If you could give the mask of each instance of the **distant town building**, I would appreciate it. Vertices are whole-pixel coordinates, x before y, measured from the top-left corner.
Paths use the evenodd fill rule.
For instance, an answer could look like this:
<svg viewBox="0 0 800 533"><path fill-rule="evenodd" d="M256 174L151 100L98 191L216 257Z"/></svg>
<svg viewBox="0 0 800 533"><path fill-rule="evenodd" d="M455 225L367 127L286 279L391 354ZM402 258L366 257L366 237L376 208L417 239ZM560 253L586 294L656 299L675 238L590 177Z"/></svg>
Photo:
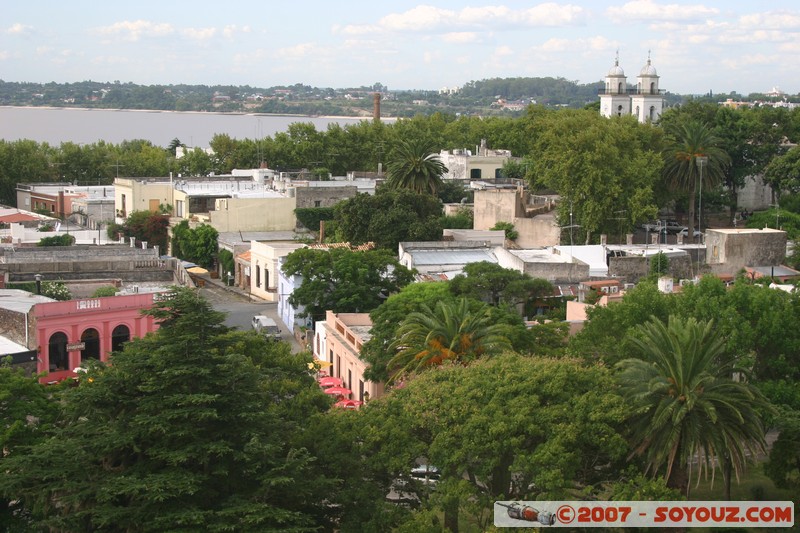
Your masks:
<svg viewBox="0 0 800 533"><path fill-rule="evenodd" d="M659 78L656 69L652 66L649 54L646 65L640 70L635 88L629 88L624 70L619 66L619 55L617 54L614 65L607 73L604 87L600 90L601 114L606 117L629 115L635 115L640 123L656 121L660 116L664 107L664 90L658 88Z"/></svg>

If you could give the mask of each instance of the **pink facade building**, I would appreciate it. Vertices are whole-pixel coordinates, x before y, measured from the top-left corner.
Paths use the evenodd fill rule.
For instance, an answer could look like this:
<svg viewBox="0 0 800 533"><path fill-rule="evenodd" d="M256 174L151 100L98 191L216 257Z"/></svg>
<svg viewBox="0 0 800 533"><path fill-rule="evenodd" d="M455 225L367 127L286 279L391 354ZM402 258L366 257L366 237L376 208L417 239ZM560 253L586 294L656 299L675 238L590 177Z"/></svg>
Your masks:
<svg viewBox="0 0 800 533"><path fill-rule="evenodd" d="M89 358L107 362L111 352L121 350L123 344L133 338L138 338L158 329L153 317L143 315L141 311L152 307L155 295L151 293L138 294L76 300L36 303L30 311L33 333L38 351L38 373L47 373L40 381L44 383L51 383L75 376L74 370Z"/></svg>
<svg viewBox="0 0 800 533"><path fill-rule="evenodd" d="M384 384L370 381L365 379L364 374L367 368L367 363L360 358L360 353L363 346L371 337L370 332L372 324L368 313L335 313L331 311L326 311L326 321L317 323L313 353L318 359L332 363L328 369L331 376L341 378L344 386L352 390L349 399L363 402L372 399L378 398L384 394Z"/></svg>

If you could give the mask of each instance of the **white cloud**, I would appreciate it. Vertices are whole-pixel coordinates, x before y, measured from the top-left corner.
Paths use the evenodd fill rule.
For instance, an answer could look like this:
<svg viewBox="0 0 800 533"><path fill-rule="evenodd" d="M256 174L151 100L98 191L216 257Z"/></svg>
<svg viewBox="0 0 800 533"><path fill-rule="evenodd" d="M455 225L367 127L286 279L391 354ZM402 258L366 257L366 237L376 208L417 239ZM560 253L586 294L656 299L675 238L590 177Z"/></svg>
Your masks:
<svg viewBox="0 0 800 533"><path fill-rule="evenodd" d="M780 57L776 55L754 54L745 54L734 58L730 58L723 60L722 65L728 68L740 70L745 66L762 65L772 65L780 62Z"/></svg>
<svg viewBox="0 0 800 533"><path fill-rule="evenodd" d="M656 3L651 0L635 0L618 7L609 7L606 11L607 15L615 22L620 23L630 21L648 22L653 21L675 21L698 20L718 15L720 10L699 5L663 4Z"/></svg>
<svg viewBox="0 0 800 533"><path fill-rule="evenodd" d="M95 29L95 32L100 35L113 36L120 36L122 39L130 41L137 41L142 37L158 37L172 34L176 31L171 24L165 23L156 23L144 20L137 20L135 21L124 21L115 23L109 26L100 27Z"/></svg>
<svg viewBox="0 0 800 533"><path fill-rule="evenodd" d="M217 34L217 29L212 27L206 28L186 28L181 30L181 35L187 38L197 41L206 41L213 38Z"/></svg>
<svg viewBox="0 0 800 533"><path fill-rule="evenodd" d="M34 29L33 26L26 25L19 23L15 23L6 30L7 33L13 35L28 35L32 33Z"/></svg>
<svg viewBox="0 0 800 533"><path fill-rule="evenodd" d="M496 48L495 49L493 55L496 56L513 56L514 52L512 48L508 46L500 46Z"/></svg>
<svg viewBox="0 0 800 533"><path fill-rule="evenodd" d="M492 31L509 28L530 27L546 27L572 25L583 23L587 12L581 7L569 4L543 3L531 8L519 10L513 10L505 6L466 7L458 11L440 8L428 5L420 5L401 13L392 13L383 17L374 24L333 26L333 32L353 35L362 35L372 33L395 32L436 33L456 33L475 30Z"/></svg>
<svg viewBox="0 0 800 533"><path fill-rule="evenodd" d="M95 65L110 65L114 66L121 65L130 64L131 61L130 58L123 56L97 56L92 59L91 63Z"/></svg>
<svg viewBox="0 0 800 533"><path fill-rule="evenodd" d="M238 34L246 34L251 32L251 26L247 25L240 27L236 25L226 25L222 31L223 36L228 39L232 39Z"/></svg>
<svg viewBox="0 0 800 533"><path fill-rule="evenodd" d="M573 5L561 5L553 3L545 3L526 10L522 12L522 20L525 26L560 26L571 25L582 22L586 16L586 12L582 7Z"/></svg>
<svg viewBox="0 0 800 533"><path fill-rule="evenodd" d="M606 51L615 49L619 45L615 41L613 42L603 36L596 36L582 39L571 39L553 38L549 39L540 45L532 48L537 52L560 53L566 52L571 53L591 51Z"/></svg>
<svg viewBox="0 0 800 533"><path fill-rule="evenodd" d="M310 57L313 58L325 54L325 50L312 43L301 43L294 46L281 48L276 51L275 55L281 59L301 59Z"/></svg>
<svg viewBox="0 0 800 533"><path fill-rule="evenodd" d="M766 29L785 30L800 30L800 13L785 11L770 11L772 12L758 13L745 15L739 18L739 26L744 30L762 30Z"/></svg>
<svg viewBox="0 0 800 533"><path fill-rule="evenodd" d="M472 32L453 32L442 35L442 41L452 44L466 44L479 42L480 38L478 33Z"/></svg>
<svg viewBox="0 0 800 533"><path fill-rule="evenodd" d="M2 50L0 50L0 60L5 60L10 58L12 56L11 55L8 51Z"/></svg>

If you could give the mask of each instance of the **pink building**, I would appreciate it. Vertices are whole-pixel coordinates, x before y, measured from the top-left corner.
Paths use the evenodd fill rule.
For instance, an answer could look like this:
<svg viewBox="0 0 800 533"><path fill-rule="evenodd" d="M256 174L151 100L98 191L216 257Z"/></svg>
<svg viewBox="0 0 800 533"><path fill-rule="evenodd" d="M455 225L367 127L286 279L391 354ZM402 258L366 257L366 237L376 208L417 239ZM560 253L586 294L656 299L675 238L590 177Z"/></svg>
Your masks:
<svg viewBox="0 0 800 533"><path fill-rule="evenodd" d="M328 369L331 376L342 379L345 387L353 391L349 399L359 401L365 401L379 397L384 394L384 384L365 380L364 375L368 365L360 357L360 353L363 346L371 337L370 332L372 324L368 313L341 313L337 314L331 311L326 311L326 321L317 323L314 347L314 353L318 359L332 363Z"/></svg>
<svg viewBox="0 0 800 533"><path fill-rule="evenodd" d="M74 369L89 359L108 360L110 352L120 350L123 344L133 338L142 337L158 328L153 317L142 315L140 311L152 307L155 295L151 293L136 294L77 300L36 303L30 313L39 355L38 360L38 373L48 372L40 381L44 383L51 383L75 376Z"/></svg>

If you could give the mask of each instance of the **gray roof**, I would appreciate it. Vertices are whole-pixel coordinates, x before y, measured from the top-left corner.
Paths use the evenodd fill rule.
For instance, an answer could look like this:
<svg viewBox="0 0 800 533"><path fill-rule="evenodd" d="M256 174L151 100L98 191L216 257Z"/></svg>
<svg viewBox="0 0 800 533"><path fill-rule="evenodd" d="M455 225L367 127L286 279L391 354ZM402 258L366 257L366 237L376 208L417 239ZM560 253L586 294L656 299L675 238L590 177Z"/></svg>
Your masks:
<svg viewBox="0 0 800 533"><path fill-rule="evenodd" d="M15 289L0 289L0 308L20 313L28 313L33 306L38 303L44 303L57 301L48 297L34 294L26 291Z"/></svg>
<svg viewBox="0 0 800 533"><path fill-rule="evenodd" d="M493 263L497 263L497 259L489 249L439 249L437 250L411 250L408 252L413 258L414 266L433 265L444 265L446 264L459 265L477 262L486 261Z"/></svg>

